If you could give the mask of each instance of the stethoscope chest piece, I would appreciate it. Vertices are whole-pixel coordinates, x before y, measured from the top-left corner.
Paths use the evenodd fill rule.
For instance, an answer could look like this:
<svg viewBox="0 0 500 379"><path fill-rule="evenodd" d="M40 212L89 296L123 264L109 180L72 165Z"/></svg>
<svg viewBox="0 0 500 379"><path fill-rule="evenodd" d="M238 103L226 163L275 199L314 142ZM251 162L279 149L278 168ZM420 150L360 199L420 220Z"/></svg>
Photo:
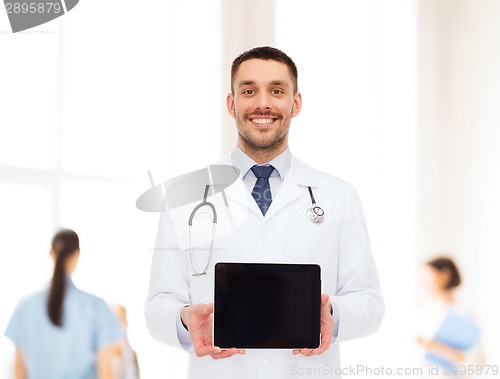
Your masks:
<svg viewBox="0 0 500 379"><path fill-rule="evenodd" d="M307 211L307 215L310 221L314 223L320 223L323 221L324 217L324 210L320 207L316 205L312 206L314 207L308 209Z"/></svg>
<svg viewBox="0 0 500 379"><path fill-rule="evenodd" d="M314 223L320 223L323 221L324 217L324 211L321 207L317 206L315 200L311 187L308 187L309 192L311 199L312 207L307 210L307 215L310 221Z"/></svg>

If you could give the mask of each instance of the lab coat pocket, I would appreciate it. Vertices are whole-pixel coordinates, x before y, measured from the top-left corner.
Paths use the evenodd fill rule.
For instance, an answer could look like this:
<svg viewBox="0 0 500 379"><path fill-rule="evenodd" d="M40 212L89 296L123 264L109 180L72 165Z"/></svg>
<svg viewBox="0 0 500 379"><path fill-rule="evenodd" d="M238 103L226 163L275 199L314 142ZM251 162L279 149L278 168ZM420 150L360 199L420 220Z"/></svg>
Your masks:
<svg viewBox="0 0 500 379"><path fill-rule="evenodd" d="M244 377L242 371L237 369L242 367L242 360L245 358L241 356L235 356L216 360L208 356L207 357L199 358L193 355L189 360L189 379L207 379L211 378L224 379L232 379L238 377Z"/></svg>
<svg viewBox="0 0 500 379"><path fill-rule="evenodd" d="M330 349L324 353L319 355L308 357L301 355L295 356L292 366L294 370L290 370L290 378L304 377L311 378L341 378L340 358L338 349L334 347L330 347Z"/></svg>

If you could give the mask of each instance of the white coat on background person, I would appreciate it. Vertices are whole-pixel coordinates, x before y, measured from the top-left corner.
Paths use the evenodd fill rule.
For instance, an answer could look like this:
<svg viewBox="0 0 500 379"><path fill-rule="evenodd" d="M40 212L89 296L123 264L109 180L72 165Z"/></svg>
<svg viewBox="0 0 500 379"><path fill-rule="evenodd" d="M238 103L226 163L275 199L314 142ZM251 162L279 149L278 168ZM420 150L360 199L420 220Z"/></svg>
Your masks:
<svg viewBox="0 0 500 379"><path fill-rule="evenodd" d="M266 133L262 130L242 130L241 119L237 123L240 136L238 145L229 156L219 163L233 165L240 170L240 179L226 190L229 207L225 206L220 194L209 197L218 211L217 232L207 274L194 277L189 256L187 231L189 216L196 203L162 213L151 270L150 289L145 308L146 323L151 333L158 341L189 351L188 378L269 378L278 379L304 377L311 378L339 378L340 359L338 342L369 335L378 329L384 313L384 306L377 273L371 253L363 211L356 190L346 182L312 168L292 155L286 144L273 156L251 158L247 147L241 140L244 133ZM213 268L218 261L246 262L313 263L321 266L322 293L328 294L335 315L322 313L322 323L335 321L333 337L314 350L304 349L299 351L260 349L243 351L217 352L200 358L195 351L200 346L192 346L193 332L188 321L189 333L181 322L181 312L189 312L191 305L212 303L213 299ZM273 96L279 92L268 92L267 88L275 86L288 88L292 86L286 65L273 59L257 59L242 62L237 75L250 75L250 80L244 78L243 82L256 88L247 94L262 91ZM273 201L264 217L244 182L252 163L268 163L279 168L279 190L272 192ZM212 229L212 214L206 210L195 217L193 261L196 271L202 271L209 256L210 236ZM305 213L312 203L307 186L312 188L316 201L326 212L322 223L312 223ZM274 123L282 120L279 100L271 99L269 107ZM292 118L300 112L300 95L294 94ZM238 120L237 105L233 103L227 106ZM206 327L210 330L210 319L206 318ZM288 131L289 124L280 124Z"/></svg>

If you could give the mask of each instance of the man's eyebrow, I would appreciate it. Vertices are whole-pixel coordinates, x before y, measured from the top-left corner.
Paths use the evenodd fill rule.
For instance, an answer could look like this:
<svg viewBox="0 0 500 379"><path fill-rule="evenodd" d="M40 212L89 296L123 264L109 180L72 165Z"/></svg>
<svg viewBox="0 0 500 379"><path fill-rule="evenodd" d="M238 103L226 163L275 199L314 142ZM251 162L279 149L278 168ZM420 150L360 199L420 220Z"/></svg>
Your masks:
<svg viewBox="0 0 500 379"><path fill-rule="evenodd" d="M238 85L238 87L241 87L249 85L253 85L256 83L252 80L247 80L245 81L241 81Z"/></svg>
<svg viewBox="0 0 500 379"><path fill-rule="evenodd" d="M269 83L269 84L273 86L277 86L288 87L288 83L286 81L278 80L274 80ZM242 88L240 87L255 85L255 81L251 80L245 80L238 83L238 88Z"/></svg>
<svg viewBox="0 0 500 379"><path fill-rule="evenodd" d="M286 87L288 86L288 83L285 81L275 80L270 83L272 85L274 85Z"/></svg>

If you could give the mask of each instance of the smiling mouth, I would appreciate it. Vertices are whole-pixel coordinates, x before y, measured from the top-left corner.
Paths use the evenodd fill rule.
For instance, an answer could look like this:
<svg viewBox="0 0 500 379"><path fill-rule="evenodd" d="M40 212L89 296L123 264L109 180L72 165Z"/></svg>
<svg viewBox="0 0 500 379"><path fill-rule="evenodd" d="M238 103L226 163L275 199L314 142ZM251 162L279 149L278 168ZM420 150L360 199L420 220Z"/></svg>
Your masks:
<svg viewBox="0 0 500 379"><path fill-rule="evenodd" d="M269 126L274 123L277 119L278 118L266 116L266 117L259 116L255 116L249 118L251 122L259 127L264 127Z"/></svg>

